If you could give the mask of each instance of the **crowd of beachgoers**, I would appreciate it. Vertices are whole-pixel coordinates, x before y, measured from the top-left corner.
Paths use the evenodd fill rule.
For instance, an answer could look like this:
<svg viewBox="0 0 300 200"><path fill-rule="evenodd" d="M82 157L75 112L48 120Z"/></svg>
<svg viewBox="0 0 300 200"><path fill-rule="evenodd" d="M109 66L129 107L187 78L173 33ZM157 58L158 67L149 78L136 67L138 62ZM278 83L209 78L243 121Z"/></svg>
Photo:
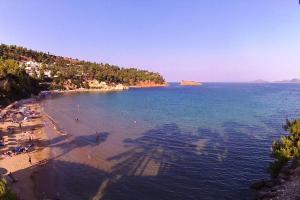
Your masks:
<svg viewBox="0 0 300 200"><path fill-rule="evenodd" d="M32 121L32 119L39 117L39 113L31 109L25 105L19 107L15 104L12 108L3 110L0 116L0 123L7 124L5 133L3 130L0 136L1 157L12 156L22 153L28 152L32 150L34 146L33 141L35 136L34 135L33 128L22 127L22 125L28 122ZM18 139L11 144L11 136L18 132L20 134Z"/></svg>
<svg viewBox="0 0 300 200"><path fill-rule="evenodd" d="M38 167L42 167L41 163L46 161L49 157L51 151L46 147L47 135L45 129L45 116L39 103L36 99L28 99L14 103L0 110L0 177L5 177L12 189L16 192L18 196L22 196L22 199L36 199L35 194L35 184L33 176L37 176Z"/></svg>

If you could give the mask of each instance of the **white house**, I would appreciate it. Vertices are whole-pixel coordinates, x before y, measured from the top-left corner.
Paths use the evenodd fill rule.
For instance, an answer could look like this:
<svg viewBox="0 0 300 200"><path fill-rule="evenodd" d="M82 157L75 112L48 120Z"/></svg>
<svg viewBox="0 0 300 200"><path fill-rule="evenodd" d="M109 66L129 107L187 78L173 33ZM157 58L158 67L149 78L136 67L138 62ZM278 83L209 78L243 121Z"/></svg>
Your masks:
<svg viewBox="0 0 300 200"><path fill-rule="evenodd" d="M50 78L52 77L51 74L51 70L45 70L44 72L44 76L46 76Z"/></svg>

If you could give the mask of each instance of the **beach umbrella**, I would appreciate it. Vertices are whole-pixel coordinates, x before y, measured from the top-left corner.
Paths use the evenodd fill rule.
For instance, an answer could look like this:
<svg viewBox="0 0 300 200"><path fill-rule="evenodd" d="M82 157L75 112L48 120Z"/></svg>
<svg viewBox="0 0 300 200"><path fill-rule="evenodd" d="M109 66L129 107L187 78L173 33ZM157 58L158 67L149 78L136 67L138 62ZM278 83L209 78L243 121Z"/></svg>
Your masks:
<svg viewBox="0 0 300 200"><path fill-rule="evenodd" d="M23 118L24 120L24 115L20 112L19 112L15 115L15 120L16 118L17 122L22 122Z"/></svg>

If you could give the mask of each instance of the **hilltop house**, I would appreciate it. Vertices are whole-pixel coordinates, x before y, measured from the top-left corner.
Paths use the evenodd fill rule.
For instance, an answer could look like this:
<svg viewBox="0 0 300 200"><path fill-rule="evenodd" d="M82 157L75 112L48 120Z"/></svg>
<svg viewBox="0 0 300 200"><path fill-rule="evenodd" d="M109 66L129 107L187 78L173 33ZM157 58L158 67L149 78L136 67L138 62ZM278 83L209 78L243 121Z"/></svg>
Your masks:
<svg viewBox="0 0 300 200"><path fill-rule="evenodd" d="M41 63L30 61L28 61L22 64L25 65L25 69L26 73L27 73L31 76L34 76L35 73L38 77L42 76L40 74L40 69L42 65ZM51 78L52 77L51 74L51 70L45 70L44 72L44 76Z"/></svg>
<svg viewBox="0 0 300 200"><path fill-rule="evenodd" d="M44 72L44 76L51 78L52 77L51 74L52 73L51 70L45 70Z"/></svg>
<svg viewBox="0 0 300 200"><path fill-rule="evenodd" d="M26 73L27 73L31 76L32 76L36 73L39 77L39 69L41 65L41 64L36 62L30 61L28 61L22 64L26 65L25 66Z"/></svg>

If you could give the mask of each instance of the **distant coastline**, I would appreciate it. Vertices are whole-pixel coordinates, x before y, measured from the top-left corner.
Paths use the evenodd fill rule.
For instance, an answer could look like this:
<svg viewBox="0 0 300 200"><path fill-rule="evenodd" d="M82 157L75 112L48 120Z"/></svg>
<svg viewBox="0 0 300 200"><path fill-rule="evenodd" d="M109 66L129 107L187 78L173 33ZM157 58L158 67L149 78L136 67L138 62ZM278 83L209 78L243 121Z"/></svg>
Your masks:
<svg viewBox="0 0 300 200"><path fill-rule="evenodd" d="M268 81L261 79L256 80L252 82L249 83L275 83L273 84L280 83L300 83L300 79L295 78L293 79L287 80L273 81Z"/></svg>

